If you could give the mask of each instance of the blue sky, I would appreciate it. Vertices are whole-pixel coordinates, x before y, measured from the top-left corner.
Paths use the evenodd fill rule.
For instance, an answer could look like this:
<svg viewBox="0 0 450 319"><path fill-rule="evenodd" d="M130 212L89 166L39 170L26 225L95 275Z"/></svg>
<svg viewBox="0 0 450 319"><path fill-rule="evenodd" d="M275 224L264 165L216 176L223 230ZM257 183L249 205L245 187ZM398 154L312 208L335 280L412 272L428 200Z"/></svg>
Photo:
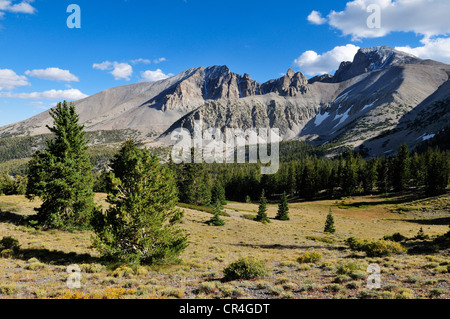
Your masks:
<svg viewBox="0 0 450 319"><path fill-rule="evenodd" d="M450 28L447 16L450 11L448 0L367 0L315 1L281 0L276 1L232 0L223 1L203 0L0 0L0 126L26 119L47 109L62 99L73 100L116 86L161 79L196 66L226 65L234 72L241 74L247 73L260 83L278 77L290 68L310 76L326 72L333 73L341 59L350 60L358 48L384 45L399 48L424 58L431 58L450 63L450 45L448 39ZM74 3L81 7L81 29L67 28L67 7ZM381 10L381 26L374 29L367 29L366 21L371 13L364 9L371 3L378 4Z"/></svg>

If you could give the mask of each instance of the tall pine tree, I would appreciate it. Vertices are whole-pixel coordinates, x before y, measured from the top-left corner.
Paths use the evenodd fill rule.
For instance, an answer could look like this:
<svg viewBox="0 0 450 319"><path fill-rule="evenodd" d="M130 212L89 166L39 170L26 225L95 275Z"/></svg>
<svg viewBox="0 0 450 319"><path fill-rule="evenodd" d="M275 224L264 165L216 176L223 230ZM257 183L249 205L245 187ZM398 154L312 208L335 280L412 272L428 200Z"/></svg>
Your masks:
<svg viewBox="0 0 450 319"><path fill-rule="evenodd" d="M289 215L289 208L286 193L284 192L278 207L278 212L276 218L276 219L284 221L290 220Z"/></svg>
<svg viewBox="0 0 450 319"><path fill-rule="evenodd" d="M29 165L28 175L27 196L30 200L36 196L40 197L44 203L37 210L37 221L43 228L89 228L91 215L96 208L94 202L92 167L87 152L88 147L83 126L78 124L79 118L73 104L68 105L64 100L49 112L54 121L53 127L46 126L56 137L48 142L45 151L35 153Z"/></svg>
<svg viewBox="0 0 450 319"><path fill-rule="evenodd" d="M258 213L255 220L259 222L265 223L269 223L270 221L267 215L267 200L265 196L265 191L263 190L261 195L259 204Z"/></svg>

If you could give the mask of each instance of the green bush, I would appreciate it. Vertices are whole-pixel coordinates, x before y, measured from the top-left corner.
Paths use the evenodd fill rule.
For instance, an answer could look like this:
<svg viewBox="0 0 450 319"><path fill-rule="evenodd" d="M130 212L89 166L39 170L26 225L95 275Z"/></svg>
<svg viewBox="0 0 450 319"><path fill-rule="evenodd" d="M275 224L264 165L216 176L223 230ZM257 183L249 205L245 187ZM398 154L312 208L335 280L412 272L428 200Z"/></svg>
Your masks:
<svg viewBox="0 0 450 319"><path fill-rule="evenodd" d="M350 275L357 271L361 270L362 267L358 262L354 261L355 262L349 261L340 261L335 272L339 275Z"/></svg>
<svg viewBox="0 0 450 319"><path fill-rule="evenodd" d="M20 248L19 242L17 239L7 236L9 237L3 237L1 241L0 239L0 251L6 250L12 253L12 254L16 254L19 252Z"/></svg>
<svg viewBox="0 0 450 319"><path fill-rule="evenodd" d="M364 251L368 257L379 257L388 256L400 253L405 252L405 250L401 244L395 241L385 240L386 239L371 242L358 239L354 237L349 237L345 242L351 250L360 251Z"/></svg>
<svg viewBox="0 0 450 319"><path fill-rule="evenodd" d="M253 258L240 258L240 259L232 263L224 269L224 279L228 281L235 280L246 280L264 277L267 273L264 263L258 261Z"/></svg>
<svg viewBox="0 0 450 319"><path fill-rule="evenodd" d="M299 263L314 263L322 259L322 254L314 251L310 251L305 253L297 259Z"/></svg>
<svg viewBox="0 0 450 319"><path fill-rule="evenodd" d="M401 242L407 239L408 238L404 236L397 232L392 235L388 235L383 237L383 241L384 240L388 241Z"/></svg>
<svg viewBox="0 0 450 319"><path fill-rule="evenodd" d="M351 237L347 239L346 238L345 242L349 247L351 250L358 251L363 251L365 246L367 243L368 242L354 237Z"/></svg>
<svg viewBox="0 0 450 319"><path fill-rule="evenodd" d="M364 250L369 257L376 257L389 256L393 254L397 254L402 252L406 252L402 245L396 242L383 240L378 240L380 241L371 242L365 245Z"/></svg>

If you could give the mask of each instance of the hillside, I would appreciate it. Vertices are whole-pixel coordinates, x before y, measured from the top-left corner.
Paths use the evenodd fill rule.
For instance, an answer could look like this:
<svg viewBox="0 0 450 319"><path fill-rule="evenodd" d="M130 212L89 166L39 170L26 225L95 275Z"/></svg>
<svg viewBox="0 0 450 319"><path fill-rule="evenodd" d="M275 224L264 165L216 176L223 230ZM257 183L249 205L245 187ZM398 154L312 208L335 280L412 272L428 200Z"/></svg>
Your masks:
<svg viewBox="0 0 450 319"><path fill-rule="evenodd" d="M343 62L334 76L325 75L308 79L301 73L289 69L284 76L262 83L252 80L248 74L240 75L232 72L225 66L201 67L189 69L169 79L113 88L75 102L81 121L89 132L114 131L134 132L134 136L147 145L167 146L171 144L170 134L174 129L182 127L191 129L195 120L202 119L205 128L212 127L223 129L227 127L245 129L255 127L279 128L284 140L303 140L318 145L333 144L357 149L361 147L371 156L394 153L403 142L412 149L441 131L449 121L448 104L450 100L450 65L428 60L422 60L411 55L386 47L360 49L352 62ZM46 126L52 122L47 111L27 120L0 128L0 137L36 136L48 133ZM107 140L99 140L98 144L110 144ZM331 153L338 151L332 148Z"/></svg>

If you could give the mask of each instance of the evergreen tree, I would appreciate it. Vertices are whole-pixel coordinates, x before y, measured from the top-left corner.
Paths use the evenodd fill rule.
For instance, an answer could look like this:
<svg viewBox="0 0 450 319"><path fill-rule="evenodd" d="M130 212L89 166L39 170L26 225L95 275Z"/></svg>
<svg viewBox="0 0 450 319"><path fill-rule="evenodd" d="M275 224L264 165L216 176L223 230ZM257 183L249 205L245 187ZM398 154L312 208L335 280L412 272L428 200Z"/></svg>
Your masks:
<svg viewBox="0 0 450 319"><path fill-rule="evenodd" d="M88 147L85 137L84 127L78 124L79 118L73 104L68 105L64 100L49 112L54 121L54 126L48 128L56 137L47 142L47 148L42 152L35 153L29 165L28 176L27 197L32 199L36 196L40 197L44 203L37 210L37 219L39 224L45 228L84 228L89 226L91 214L96 208L94 202L92 167L87 152Z"/></svg>
<svg viewBox="0 0 450 319"><path fill-rule="evenodd" d="M209 205L211 201L211 190L208 183L208 176L207 176L204 164L196 163L188 163L184 164L180 164L177 168L177 184L179 192L179 200L183 203L197 205Z"/></svg>
<svg viewBox="0 0 450 319"><path fill-rule="evenodd" d="M314 163L310 159L306 159L304 165L301 180L299 192L300 195L309 200L313 199L317 194L318 190L317 189L317 173L315 169Z"/></svg>
<svg viewBox="0 0 450 319"><path fill-rule="evenodd" d="M396 157L392 159L392 167L391 171L392 183L394 191L399 192L404 190L407 188L410 175L410 155L406 144L403 144L400 148Z"/></svg>
<svg viewBox="0 0 450 319"><path fill-rule="evenodd" d="M380 192L385 193L389 192L390 189L389 176L390 171L389 166L389 160L384 157L382 157L379 161L377 175L378 175L377 182L377 186Z"/></svg>
<svg viewBox="0 0 450 319"><path fill-rule="evenodd" d="M222 207L220 201L216 201L216 203L214 206L214 215L207 223L208 225L217 226L223 226L225 225L225 221L220 218L220 214L222 211Z"/></svg>
<svg viewBox="0 0 450 319"><path fill-rule="evenodd" d="M352 195L356 190L357 184L357 168L356 159L351 151L346 157L345 160L345 164L342 173L342 178L341 183L342 191L344 196Z"/></svg>
<svg viewBox="0 0 450 319"><path fill-rule="evenodd" d="M289 208L286 193L284 192L279 205L277 214L276 219L285 221L290 220L289 215Z"/></svg>
<svg viewBox="0 0 450 319"><path fill-rule="evenodd" d="M95 234L93 244L102 256L129 262L140 262L148 264L161 263L168 263L177 259L178 255L187 247L187 237L178 226L182 222L183 212L176 208L178 201L175 181L171 171L160 164L159 159L148 150L139 148L130 140L125 142L119 152L112 161L110 174L107 182L109 191L107 201L110 205L106 212L96 214L93 221Z"/></svg>
<svg viewBox="0 0 450 319"><path fill-rule="evenodd" d="M444 194L448 185L450 172L449 171L449 160L446 153L442 153L436 150L429 149L426 155L426 163L425 190L427 195L432 196Z"/></svg>
<svg viewBox="0 0 450 319"><path fill-rule="evenodd" d="M267 216L267 200L265 196L265 191L263 190L261 195L259 204L258 213L255 220L259 222L265 223L269 223L270 221L268 217Z"/></svg>
<svg viewBox="0 0 450 319"><path fill-rule="evenodd" d="M222 185L221 183L215 183L211 190L211 203L216 204L214 203L219 202L222 206L225 205L226 205L226 200L225 189Z"/></svg>
<svg viewBox="0 0 450 319"><path fill-rule="evenodd" d="M327 233L333 234L336 231L334 225L334 218L331 209L327 217L325 225L324 232Z"/></svg>

